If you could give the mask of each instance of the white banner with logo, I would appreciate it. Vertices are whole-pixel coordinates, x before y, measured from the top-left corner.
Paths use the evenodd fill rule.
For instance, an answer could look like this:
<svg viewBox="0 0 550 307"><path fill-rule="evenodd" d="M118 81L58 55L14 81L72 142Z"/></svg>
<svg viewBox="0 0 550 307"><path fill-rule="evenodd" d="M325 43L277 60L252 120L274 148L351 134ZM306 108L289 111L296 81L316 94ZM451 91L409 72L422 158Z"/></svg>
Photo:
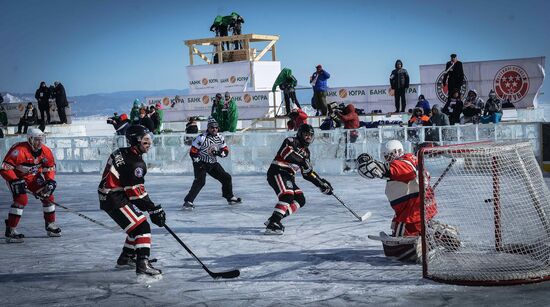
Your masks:
<svg viewBox="0 0 550 307"><path fill-rule="evenodd" d="M475 89L485 101L488 97L490 90L494 90L499 98L505 102L509 100L516 108L527 108L537 106L537 96L543 83L545 72L544 73L545 57L529 58L473 62L464 62L463 67L465 75L465 83L461 91L462 98L465 96L468 90ZM443 73L446 64L437 64L435 65L420 65L420 77L422 88L422 92L429 101L434 102L445 103L447 99L447 87L442 85Z"/></svg>
<svg viewBox="0 0 550 307"><path fill-rule="evenodd" d="M395 112L395 106L394 97L389 85L380 85L378 86L346 87L329 88L327 94L327 103L335 102L348 104L353 103L356 108L364 109L367 114L380 109L382 113ZM406 110L413 108L417 103L419 92L419 84L411 84L407 90L405 95L406 101Z"/></svg>
<svg viewBox="0 0 550 307"><path fill-rule="evenodd" d="M230 62L221 64L203 65L188 66L187 70L189 89L190 94L195 95L229 91L230 92L240 92L270 90L276 78L280 71L280 62L276 61L264 61L258 62L240 61L238 62Z"/></svg>
<svg viewBox="0 0 550 307"><path fill-rule="evenodd" d="M146 104L152 104L161 103L164 114L164 122L186 121L191 116L210 116L212 109L212 104L216 94L200 94L198 95L188 95L165 97L146 97ZM273 93L264 91L262 92L229 93L236 100L239 115L239 119L253 119L265 117L269 113L270 109L273 110ZM276 99L280 102L280 96Z"/></svg>

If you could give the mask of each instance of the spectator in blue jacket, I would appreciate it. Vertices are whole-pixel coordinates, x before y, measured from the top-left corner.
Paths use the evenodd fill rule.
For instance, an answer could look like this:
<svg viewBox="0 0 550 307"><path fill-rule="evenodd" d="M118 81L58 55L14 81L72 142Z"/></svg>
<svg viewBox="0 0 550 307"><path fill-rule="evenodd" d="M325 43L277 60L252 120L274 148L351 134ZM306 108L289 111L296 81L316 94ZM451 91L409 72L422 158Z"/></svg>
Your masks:
<svg viewBox="0 0 550 307"><path fill-rule="evenodd" d="M321 65L317 65L315 71L310 78L310 84L312 85L314 93L315 108L321 112L321 115L326 116L328 112L327 102L326 99L328 88L327 79L330 79L330 74L324 70Z"/></svg>
<svg viewBox="0 0 550 307"><path fill-rule="evenodd" d="M423 109L424 115L430 116L429 115L431 112L429 101L426 100L424 95L422 94L420 95L419 95L417 104L416 104L415 108L417 108L419 107Z"/></svg>

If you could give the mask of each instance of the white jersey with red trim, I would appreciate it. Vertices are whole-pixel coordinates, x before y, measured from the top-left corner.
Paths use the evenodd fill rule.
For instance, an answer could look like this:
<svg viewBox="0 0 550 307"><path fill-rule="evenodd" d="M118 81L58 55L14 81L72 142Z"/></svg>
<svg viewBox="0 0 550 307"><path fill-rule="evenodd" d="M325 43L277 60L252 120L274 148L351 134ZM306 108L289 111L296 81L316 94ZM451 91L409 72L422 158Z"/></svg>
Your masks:
<svg viewBox="0 0 550 307"><path fill-rule="evenodd" d="M146 163L143 161L142 156L135 148L121 148L114 151L110 156L103 173L98 189L100 199L108 202L102 202L102 206L106 203L113 208L101 208L105 210L110 209L119 208L130 203L135 205L141 210L146 210L154 208L154 204L150 199L144 187L144 177L147 172Z"/></svg>

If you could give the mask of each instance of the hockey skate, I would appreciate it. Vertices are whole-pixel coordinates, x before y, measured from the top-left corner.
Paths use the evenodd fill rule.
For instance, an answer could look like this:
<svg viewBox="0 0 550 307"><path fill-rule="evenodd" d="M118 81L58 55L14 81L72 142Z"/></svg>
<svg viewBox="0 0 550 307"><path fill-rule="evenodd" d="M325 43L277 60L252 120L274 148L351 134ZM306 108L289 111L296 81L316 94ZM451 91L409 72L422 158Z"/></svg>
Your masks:
<svg viewBox="0 0 550 307"><path fill-rule="evenodd" d="M270 218L267 223L265 232L263 233L266 235L282 235L284 232L284 227L281 222L273 222Z"/></svg>
<svg viewBox="0 0 550 307"><path fill-rule="evenodd" d="M61 235L61 230L58 225L54 222L48 223L46 222L45 228L48 236L51 237L60 237Z"/></svg>
<svg viewBox="0 0 550 307"><path fill-rule="evenodd" d="M6 243L22 243L23 241L24 235L17 232L15 228L12 228L8 226L8 220L5 220L6 225L6 229L5 234Z"/></svg>
<svg viewBox="0 0 550 307"><path fill-rule="evenodd" d="M163 273L162 272L161 270L157 269L152 266L148 257L139 257L137 258L136 267L136 274L139 275L155 276L159 276Z"/></svg>
<svg viewBox="0 0 550 307"><path fill-rule="evenodd" d="M183 205L183 209L186 210L193 210L195 207L193 203L194 202L186 201L185 201Z"/></svg>
<svg viewBox="0 0 550 307"><path fill-rule="evenodd" d="M241 198L239 198L234 196L230 198L227 198L227 201L229 205L233 205L240 204L242 202Z"/></svg>
<svg viewBox="0 0 550 307"><path fill-rule="evenodd" d="M116 268L123 269L135 268L136 266L136 255L134 254L128 254L124 252L122 252L117 260L117 263Z"/></svg>

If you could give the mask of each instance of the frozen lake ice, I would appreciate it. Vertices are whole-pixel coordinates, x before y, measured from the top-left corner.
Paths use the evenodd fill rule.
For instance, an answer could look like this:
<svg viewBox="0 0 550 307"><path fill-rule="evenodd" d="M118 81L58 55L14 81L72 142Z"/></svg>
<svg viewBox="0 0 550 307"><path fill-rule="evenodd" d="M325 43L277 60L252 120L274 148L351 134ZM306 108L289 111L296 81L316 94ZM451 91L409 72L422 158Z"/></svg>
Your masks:
<svg viewBox="0 0 550 307"><path fill-rule="evenodd" d="M119 270L114 267L125 237L123 230L112 232L58 207L57 220L62 229L62 238L48 238L45 233L40 203L31 197L18 229L27 236L23 244L6 244L2 239L0 247L3 262L0 268L0 301L2 306L155 306L178 305L225 306L349 306L353 305L426 306L487 306L550 305L550 283L500 287L470 287L441 284L422 279L420 265L402 263L384 257L381 243L367 239L367 235L389 230L392 211L384 195L384 180L367 181L357 176L328 176L335 189L335 193L360 215L372 210L373 215L367 222L360 222L331 196L325 196L307 181L297 177L297 184L305 191L307 206L285 220L286 231L283 236L265 236L263 223L271 213L277 198L263 176L235 176L233 180L235 194L244 200L243 204L229 207L221 196L220 184L210 177L195 203L197 208L191 212L180 210L183 199L193 180L192 176L161 176L147 175L146 187L153 201L162 204L167 213L167 223L212 271L222 271L234 268L241 269L241 277L231 280L213 280L189 254L163 229L153 226L152 257L159 258L155 266L163 270L163 279L148 283L138 281L133 270ZM96 190L100 175L72 175L58 174L57 202L114 227L114 222L99 209ZM0 216L7 217L11 199L7 186L0 187Z"/></svg>

